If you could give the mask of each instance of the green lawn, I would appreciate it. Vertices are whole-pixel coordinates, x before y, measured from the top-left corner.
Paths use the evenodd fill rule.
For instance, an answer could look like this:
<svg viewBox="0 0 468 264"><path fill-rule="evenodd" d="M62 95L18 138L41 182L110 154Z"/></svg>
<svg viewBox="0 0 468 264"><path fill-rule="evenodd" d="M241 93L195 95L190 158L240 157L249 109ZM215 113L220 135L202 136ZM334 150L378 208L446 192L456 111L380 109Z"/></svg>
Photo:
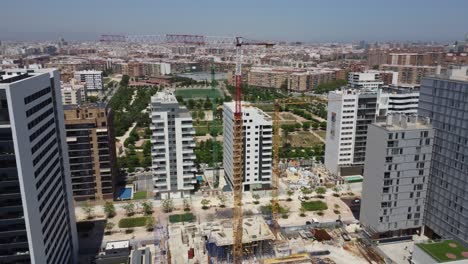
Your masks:
<svg viewBox="0 0 468 264"><path fill-rule="evenodd" d="M328 207L326 203L321 201L304 201L306 202L302 202L301 205L305 210L310 211L319 211L328 209Z"/></svg>
<svg viewBox="0 0 468 264"><path fill-rule="evenodd" d="M462 245L457 242L453 240L447 240L439 242L415 244L419 247L424 251L431 256L440 263L458 260L457 261L461 260L468 259L462 255L462 252L468 252L468 248L463 247ZM452 254L457 258L451 259L447 257L447 254ZM450 244L457 246L455 247L451 247Z"/></svg>
<svg viewBox="0 0 468 264"><path fill-rule="evenodd" d="M147 197L147 192L145 191L137 191L139 192L135 192L134 195L133 199L137 200L140 199L146 199Z"/></svg>
<svg viewBox="0 0 468 264"><path fill-rule="evenodd" d="M293 135L289 135L289 141L292 147L310 147L313 145L322 143L317 137L310 132L308 131L298 131L297 134ZM284 140L283 137L282 140Z"/></svg>
<svg viewBox="0 0 468 264"><path fill-rule="evenodd" d="M171 215L169 216L169 220L171 223L186 222L191 222L195 220L195 216L191 213L187 213L183 214Z"/></svg>
<svg viewBox="0 0 468 264"><path fill-rule="evenodd" d="M212 97L213 95L213 91L212 93L211 89L176 89L175 94L177 95L175 96L180 96L184 98L201 98L205 99L207 97ZM221 93L220 93L219 89L215 89L215 91L214 93L216 97L221 97Z"/></svg>
<svg viewBox="0 0 468 264"><path fill-rule="evenodd" d="M209 133L208 128L207 126L194 126L196 132L196 136L203 136Z"/></svg>
<svg viewBox="0 0 468 264"><path fill-rule="evenodd" d="M119 222L118 224L119 228L128 228L145 226L148 218L150 217L132 217L130 218L122 218Z"/></svg>

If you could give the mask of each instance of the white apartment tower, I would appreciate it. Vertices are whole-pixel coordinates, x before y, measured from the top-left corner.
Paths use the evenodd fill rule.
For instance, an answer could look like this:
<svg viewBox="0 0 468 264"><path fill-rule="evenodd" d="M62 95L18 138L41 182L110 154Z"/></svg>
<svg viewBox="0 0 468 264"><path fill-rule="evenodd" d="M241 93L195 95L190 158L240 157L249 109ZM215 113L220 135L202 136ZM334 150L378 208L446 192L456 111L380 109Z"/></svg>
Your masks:
<svg viewBox="0 0 468 264"><path fill-rule="evenodd" d="M85 84L86 90L87 95L91 95L95 96L99 94L103 89L104 88L103 83L103 75L102 71L86 70L82 71L78 71L74 73L74 79L80 82Z"/></svg>
<svg viewBox="0 0 468 264"><path fill-rule="evenodd" d="M384 117L388 114L394 113L415 114L418 108L419 92L417 88L400 87L392 86L387 86L377 89L354 89L346 87L341 90L329 92L325 157L325 165L331 173L339 175L345 175L362 174L365 157L367 134L367 126L376 120L380 117Z"/></svg>
<svg viewBox="0 0 468 264"><path fill-rule="evenodd" d="M77 263L78 251L78 244L72 193L70 172L65 134L64 117L60 95L60 77L58 71L50 69L32 70L17 69L0 72L0 220L0 263Z"/></svg>
<svg viewBox="0 0 468 264"><path fill-rule="evenodd" d="M409 116L398 114L388 115L387 122L379 122L369 125L368 134L361 208L360 221L371 238L376 239L383 239L404 236L410 236L421 232L431 158L434 132L428 118L419 118L415 115Z"/></svg>
<svg viewBox="0 0 468 264"><path fill-rule="evenodd" d="M151 97L151 123L152 136L151 140L152 146L152 166L155 194L163 199L170 197L177 198L190 196L196 182L195 175L196 170L194 162L195 158L194 150L195 144L193 137L195 133L192 123L192 119L189 112L186 108L179 105L173 93L164 91L157 94Z"/></svg>
<svg viewBox="0 0 468 264"><path fill-rule="evenodd" d="M374 89L378 88L385 83L381 80L380 72L378 71L367 71L365 72L350 72L348 75L348 81L349 85L351 88L362 89L362 88L369 89Z"/></svg>
<svg viewBox="0 0 468 264"><path fill-rule="evenodd" d="M256 107L247 106L243 102L242 114L243 124L243 191L250 191L270 187L272 178L272 140L273 134L271 117ZM234 163L233 150L234 116L235 106L233 102L224 103L223 112L223 164L225 173L225 177L228 183L233 187L233 161Z"/></svg>
<svg viewBox="0 0 468 264"><path fill-rule="evenodd" d="M362 170L365 157L367 134L367 126L376 120L378 109L377 101L378 93L376 90L343 88L345 89L330 92L328 98L328 108L325 159L325 166L333 174L341 175L362 174Z"/></svg>

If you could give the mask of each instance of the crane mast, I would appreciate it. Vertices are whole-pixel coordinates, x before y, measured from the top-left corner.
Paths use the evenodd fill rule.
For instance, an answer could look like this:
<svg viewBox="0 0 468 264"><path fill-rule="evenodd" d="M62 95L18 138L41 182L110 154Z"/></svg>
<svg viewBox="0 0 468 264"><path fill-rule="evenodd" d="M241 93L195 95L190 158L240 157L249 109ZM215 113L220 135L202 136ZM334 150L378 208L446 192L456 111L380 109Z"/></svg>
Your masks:
<svg viewBox="0 0 468 264"><path fill-rule="evenodd" d="M237 37L236 50L236 60L235 83L235 110L234 115L233 162L234 207L234 222L233 226L234 240L233 259L235 264L242 264L242 249L243 227L242 195L243 188L242 184L243 180L243 136L242 103L242 73L241 69L242 65L242 39Z"/></svg>

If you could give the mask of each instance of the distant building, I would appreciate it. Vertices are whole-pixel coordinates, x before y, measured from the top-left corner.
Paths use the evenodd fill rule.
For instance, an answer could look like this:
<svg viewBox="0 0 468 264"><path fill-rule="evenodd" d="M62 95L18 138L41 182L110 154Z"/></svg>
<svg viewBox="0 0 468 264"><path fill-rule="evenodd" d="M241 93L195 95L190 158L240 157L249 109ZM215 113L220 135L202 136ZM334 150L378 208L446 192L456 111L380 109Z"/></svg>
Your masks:
<svg viewBox="0 0 468 264"><path fill-rule="evenodd" d="M348 75L348 83L349 87L358 89L365 88L370 89L374 89L378 88L385 83L381 80L381 75L379 71L367 71L365 72L350 72Z"/></svg>
<svg viewBox="0 0 468 264"><path fill-rule="evenodd" d="M68 105L64 106L64 110L66 133L68 148L68 152L72 182L73 197L76 201L91 200L101 201L105 199L113 199L114 195L116 180L118 173L116 159L115 137L114 133L113 116L113 112L103 104L88 104L86 105Z"/></svg>
<svg viewBox="0 0 468 264"><path fill-rule="evenodd" d="M422 77L433 75L440 72L440 67L432 66L425 66L403 65L394 65L384 64L380 66L380 70L398 72L398 84L405 84L420 85Z"/></svg>
<svg viewBox="0 0 468 264"><path fill-rule="evenodd" d="M173 93L164 91L157 94L151 97L151 117L152 123L150 127L152 131L152 168L154 183L154 190L156 195L161 198L174 197L174 198L190 196L196 182L195 176L196 168L194 163L195 157L194 150L195 142L193 137L195 133L192 123L192 117L186 107L180 106L174 94Z"/></svg>
<svg viewBox="0 0 468 264"><path fill-rule="evenodd" d="M243 178L244 176L243 187L243 191L251 191L256 189L267 188L271 187L272 173L272 118L256 107L244 106L242 110L243 114L243 150ZM226 180L232 187L234 174L233 163L234 157L233 153L234 149L234 110L235 106L233 102L224 103L223 110L223 162Z"/></svg>
<svg viewBox="0 0 468 264"><path fill-rule="evenodd" d="M431 127L429 119L418 118L417 116L407 116L403 114L393 114L388 116L386 122L379 122L371 124L368 129L366 156L364 170L364 177L360 216L360 221L369 236L374 239L382 239L403 236L408 236L421 233L422 221L425 203L434 132Z"/></svg>
<svg viewBox="0 0 468 264"><path fill-rule="evenodd" d="M0 218L0 263L76 263L78 255L78 244L69 168L62 106L60 95L60 77L58 71L50 69L32 70L17 69L6 71L0 71Z"/></svg>
<svg viewBox="0 0 468 264"><path fill-rule="evenodd" d="M419 106L419 114L432 119L435 132L435 145L433 151L433 160L430 173L427 207L424 219L426 235L433 238L452 238L468 247L468 200L467 196L468 176L468 121L467 117L468 109L468 66L450 69L446 74L423 78Z"/></svg>
<svg viewBox="0 0 468 264"><path fill-rule="evenodd" d="M102 92L104 88L103 83L103 75L102 71L96 71L86 70L84 71L78 71L74 73L74 79L85 84L86 88L87 95L97 96L101 91Z"/></svg>

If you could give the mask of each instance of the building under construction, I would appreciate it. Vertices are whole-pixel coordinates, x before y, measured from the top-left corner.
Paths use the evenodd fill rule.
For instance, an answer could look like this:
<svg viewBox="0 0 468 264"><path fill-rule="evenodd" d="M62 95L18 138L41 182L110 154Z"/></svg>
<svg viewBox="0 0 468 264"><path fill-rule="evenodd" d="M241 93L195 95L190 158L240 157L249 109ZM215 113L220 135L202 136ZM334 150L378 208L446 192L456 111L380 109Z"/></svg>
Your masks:
<svg viewBox="0 0 468 264"><path fill-rule="evenodd" d="M274 249L273 247L275 238L268 225L262 217L243 218L243 262L248 263L250 260L254 262L259 259L274 257ZM223 221L203 224L201 227L201 232L206 240L206 246L211 263L232 263L233 259L233 246L234 242L233 229L233 224L231 220L227 220Z"/></svg>

